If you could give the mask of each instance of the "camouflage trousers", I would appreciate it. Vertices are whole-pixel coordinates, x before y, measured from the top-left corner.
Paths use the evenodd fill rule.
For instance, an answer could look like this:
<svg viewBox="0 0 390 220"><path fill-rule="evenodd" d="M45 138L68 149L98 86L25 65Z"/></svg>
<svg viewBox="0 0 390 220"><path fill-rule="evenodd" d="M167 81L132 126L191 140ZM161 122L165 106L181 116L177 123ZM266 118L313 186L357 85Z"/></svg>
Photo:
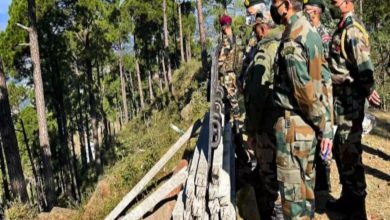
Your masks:
<svg viewBox="0 0 390 220"><path fill-rule="evenodd" d="M281 194L283 214L285 220L292 219L310 219L314 217L314 200L315 202L314 191L315 174L313 165L317 142L315 132L300 116L295 115L288 111L285 110L284 117L279 117L274 127L276 137L277 155L276 159L277 169L277 177L279 184L279 189Z"/></svg>
<svg viewBox="0 0 390 220"><path fill-rule="evenodd" d="M230 73L223 74L221 77L220 81L225 90L226 96L226 98L230 106L229 107L231 116L235 119L239 119L240 117L240 111L238 99L238 91L236 83L236 74L233 72L228 72Z"/></svg>
<svg viewBox="0 0 390 220"><path fill-rule="evenodd" d="M330 192L331 187L330 178L330 165L331 165L330 161L325 162L322 158L320 152L320 143L319 141L317 148L315 158L315 170L316 174L315 185L315 191L323 191Z"/></svg>
<svg viewBox="0 0 390 220"><path fill-rule="evenodd" d="M261 213L271 213L274 209L276 200L278 196L278 184L276 174L276 152L275 139L273 135L267 134L265 131L264 133L255 135L256 140L255 153L258 165L259 177L259 181L256 187L256 193L258 208Z"/></svg>
<svg viewBox="0 0 390 220"><path fill-rule="evenodd" d="M333 154L339 171L340 181L343 187L343 193L347 192L363 198L366 194L366 185L364 167L362 160L362 146L361 142L363 127L362 129L362 124L364 117L364 108L365 98L360 95L356 90L351 87L341 87L343 88L334 87L335 113L335 121L338 127L334 140Z"/></svg>

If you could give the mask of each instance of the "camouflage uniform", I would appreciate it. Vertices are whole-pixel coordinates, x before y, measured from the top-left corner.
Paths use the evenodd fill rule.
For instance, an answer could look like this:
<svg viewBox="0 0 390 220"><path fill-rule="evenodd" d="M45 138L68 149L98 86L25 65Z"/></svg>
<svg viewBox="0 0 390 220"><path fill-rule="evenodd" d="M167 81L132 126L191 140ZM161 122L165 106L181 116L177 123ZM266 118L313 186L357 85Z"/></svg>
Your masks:
<svg viewBox="0 0 390 220"><path fill-rule="evenodd" d="M323 45L324 52L325 58L327 61L329 58L329 45L331 38L329 32L323 24L320 24L316 29L319 34L321 37Z"/></svg>
<svg viewBox="0 0 390 220"><path fill-rule="evenodd" d="M316 171L315 190L318 191L330 191L331 186L330 183L330 161L324 161L321 157L320 151L320 147L318 145L317 150L315 157L315 167ZM333 96L331 76L329 71L324 71L322 76L324 81L326 85L327 91L326 95L328 103L330 110L328 114L331 118L331 124L333 125L334 120L333 119ZM328 31L324 25L320 24L316 29L320 36L322 40L325 58L328 62L329 58L329 45L331 38Z"/></svg>
<svg viewBox="0 0 390 220"><path fill-rule="evenodd" d="M259 171L259 176L258 180L261 181L258 185L257 202L260 212L263 215L269 218L274 208L275 201L278 196L278 185L276 177L276 154L275 137L272 131L272 128L276 120L274 113L273 99L272 94L274 73L273 75L273 66L276 53L281 37L281 30L276 29L270 29L268 35L259 42L257 46L257 52L247 70L247 77L244 90L246 115L246 131L249 136L255 137L256 143L255 154L257 159Z"/></svg>
<svg viewBox="0 0 390 220"><path fill-rule="evenodd" d="M226 34L223 38L221 52L219 58L219 71L220 81L222 85L225 89L227 99L230 105L230 109L231 115L235 119L239 118L240 114L240 111L238 103L236 79L236 75L241 68L242 62L242 49L240 44L236 44L236 40L234 34L230 39Z"/></svg>
<svg viewBox="0 0 390 220"><path fill-rule="evenodd" d="M370 58L370 49L367 34L358 18L351 12L339 24L332 38L330 53L330 68L332 73L333 89L334 96L335 120L338 127L335 137L333 151L339 172L342 189L342 198L347 198L354 201L349 208L353 211L364 211L363 215L365 215L364 204L366 193L366 186L364 168L362 161L362 147L361 143L362 131L362 123L364 116L364 109L365 99L371 94L374 85L373 72L373 65Z"/></svg>
<svg viewBox="0 0 390 220"><path fill-rule="evenodd" d="M326 87L324 82L323 75L328 75L322 71L327 71L323 51L321 38L306 16L302 12L298 12L291 17L285 30L278 50L275 64L274 97L279 116L274 127L276 137L277 153L276 161L277 165L277 177L281 193L284 219L314 218L314 185L315 173L313 169L314 158L317 144L316 134L320 138L332 138L332 128L330 114L330 107L326 99Z"/></svg>

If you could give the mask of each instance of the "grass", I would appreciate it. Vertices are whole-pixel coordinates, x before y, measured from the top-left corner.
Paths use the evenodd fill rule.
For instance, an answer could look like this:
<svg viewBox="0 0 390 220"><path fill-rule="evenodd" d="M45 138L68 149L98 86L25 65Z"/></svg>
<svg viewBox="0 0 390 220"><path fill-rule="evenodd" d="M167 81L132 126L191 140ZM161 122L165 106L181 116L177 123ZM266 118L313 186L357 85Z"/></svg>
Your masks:
<svg viewBox="0 0 390 220"><path fill-rule="evenodd" d="M30 220L35 219L38 213L38 210L26 204L23 204L19 202L15 202L11 204L10 203L10 208L5 211L5 219L16 220Z"/></svg>
<svg viewBox="0 0 390 220"><path fill-rule="evenodd" d="M168 126L172 123L185 130L195 121L203 116L207 109L206 93L206 89L205 85L201 86L196 81L200 68L199 62L190 62L174 73L173 80L175 87L175 98L177 101L169 103L162 111L151 110L149 118L137 117L130 121L116 137L117 143L114 147L114 150L106 160L112 159L118 161L105 170L106 175L100 180L95 190L90 192L90 196L83 203L75 219L103 219L120 201L159 159L180 136ZM180 149L176 154L137 198L133 205L143 199L146 195L152 191L171 174L174 168L181 159L186 156L189 151L192 151L194 144L194 139ZM184 118L179 114L184 107L187 107L189 117Z"/></svg>
<svg viewBox="0 0 390 220"><path fill-rule="evenodd" d="M389 199L390 197L390 113L374 110L370 112L376 117L377 123L376 127L371 132L363 138L363 162L365 166L367 189L366 207L368 218L372 220L383 220L390 219ZM337 168L333 160L331 168L331 175L332 191L331 195L335 198L339 197L341 189L341 185L339 183ZM324 213L322 214L316 213L316 219L341 219L341 217L336 215L333 213Z"/></svg>

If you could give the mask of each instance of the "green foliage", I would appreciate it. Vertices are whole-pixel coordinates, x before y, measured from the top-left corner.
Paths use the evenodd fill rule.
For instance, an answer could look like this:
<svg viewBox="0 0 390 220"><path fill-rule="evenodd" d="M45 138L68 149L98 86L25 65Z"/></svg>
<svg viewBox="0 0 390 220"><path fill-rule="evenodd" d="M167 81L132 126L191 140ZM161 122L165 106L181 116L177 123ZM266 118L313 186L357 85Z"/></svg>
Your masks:
<svg viewBox="0 0 390 220"><path fill-rule="evenodd" d="M10 104L11 108L15 109L19 109L19 105L28 98L28 95L29 89L24 86L19 86L14 83L8 83L7 86L9 97Z"/></svg>
<svg viewBox="0 0 390 220"><path fill-rule="evenodd" d="M178 97L182 97L191 90L197 89L199 85L198 84L196 80L196 79L200 77L201 71L201 64L199 61L193 60L191 62L185 63L178 69L174 71L173 76L173 83L175 86L175 95Z"/></svg>
<svg viewBox="0 0 390 220"><path fill-rule="evenodd" d="M25 108L20 112L19 118L15 124L16 132L18 142L19 150L20 148L23 169L26 176L32 176L31 165L28 157L26 145L23 134L21 125L20 120L22 120L24 125L27 138L29 147L35 153L39 152L38 131L38 126L37 113L35 108L29 106Z"/></svg>

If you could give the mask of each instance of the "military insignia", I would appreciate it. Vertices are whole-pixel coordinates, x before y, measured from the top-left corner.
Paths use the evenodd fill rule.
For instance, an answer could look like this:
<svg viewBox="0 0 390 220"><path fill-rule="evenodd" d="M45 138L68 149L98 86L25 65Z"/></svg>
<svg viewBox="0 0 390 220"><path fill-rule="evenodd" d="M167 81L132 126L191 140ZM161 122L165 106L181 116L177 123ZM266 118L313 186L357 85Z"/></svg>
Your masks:
<svg viewBox="0 0 390 220"><path fill-rule="evenodd" d="M290 47L285 47L281 52L282 55L284 56L289 55L294 53L295 49L293 46L288 46Z"/></svg>

